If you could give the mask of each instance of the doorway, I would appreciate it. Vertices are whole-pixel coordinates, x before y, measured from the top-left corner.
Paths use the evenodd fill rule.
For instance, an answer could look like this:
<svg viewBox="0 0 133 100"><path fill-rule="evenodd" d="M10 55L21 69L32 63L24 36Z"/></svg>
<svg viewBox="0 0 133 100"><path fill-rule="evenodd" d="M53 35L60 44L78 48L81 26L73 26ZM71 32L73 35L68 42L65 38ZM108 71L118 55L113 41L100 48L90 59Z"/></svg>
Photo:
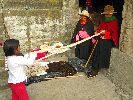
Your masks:
<svg viewBox="0 0 133 100"><path fill-rule="evenodd" d="M119 22L119 26L121 29L122 17L122 13L124 2L124 0L88 0L91 1L92 6L92 10L94 10L91 12L96 12L100 14L102 13L105 5L113 5L115 10L115 12L117 12L115 15L117 18ZM81 11L85 9L86 9L86 4L87 0L79 0L79 6L81 9Z"/></svg>

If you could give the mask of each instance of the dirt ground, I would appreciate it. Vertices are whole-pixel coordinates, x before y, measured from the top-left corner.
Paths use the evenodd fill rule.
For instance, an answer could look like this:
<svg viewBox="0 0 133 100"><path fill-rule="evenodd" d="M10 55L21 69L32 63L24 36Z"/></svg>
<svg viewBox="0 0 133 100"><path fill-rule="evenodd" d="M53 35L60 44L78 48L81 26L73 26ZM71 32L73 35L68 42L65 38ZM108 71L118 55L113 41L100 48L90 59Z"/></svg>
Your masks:
<svg viewBox="0 0 133 100"><path fill-rule="evenodd" d="M84 76L72 78L54 79L46 81L43 81L38 83L34 83L28 86L27 85L27 90L29 94L30 100L129 100L127 99L122 99L122 97L118 94L117 90L118 90L116 86L106 77L101 73L96 77L91 79L88 79L84 73L79 73L77 74L81 74ZM0 100L11 100L11 93L10 89L7 89L0 93ZM67 60L67 56L63 55L64 56L60 56L54 57L48 60L50 60L54 61L61 60L66 61Z"/></svg>
<svg viewBox="0 0 133 100"><path fill-rule="evenodd" d="M54 79L47 81L45 81L37 83L32 84L28 86L27 87L28 92L30 97L30 100L75 100L73 99L78 100L122 100L119 95L115 92L116 88L115 86L110 80L100 73L96 78L88 79L83 73L79 73L79 74L83 74L85 76L80 77L70 78L58 79ZM3 92L3 95L0 95L1 100L10 100L11 95L10 90L7 90Z"/></svg>
<svg viewBox="0 0 133 100"><path fill-rule="evenodd" d="M101 74L99 76L93 79L87 79L87 77L86 76L74 78L58 79L51 80L49 81L36 84L33 84L28 87L28 90L31 100L121 100L119 96L115 93L115 85L111 83L108 79Z"/></svg>

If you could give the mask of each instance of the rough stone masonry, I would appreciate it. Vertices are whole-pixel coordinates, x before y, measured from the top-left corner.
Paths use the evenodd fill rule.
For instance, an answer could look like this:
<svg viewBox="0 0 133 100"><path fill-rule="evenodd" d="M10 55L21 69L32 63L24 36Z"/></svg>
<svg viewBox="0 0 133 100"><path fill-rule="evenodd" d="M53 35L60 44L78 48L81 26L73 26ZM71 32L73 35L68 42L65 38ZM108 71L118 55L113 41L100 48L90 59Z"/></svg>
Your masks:
<svg viewBox="0 0 133 100"><path fill-rule="evenodd" d="M0 17L0 40L4 40L8 38L8 34L5 34L5 29L9 34L10 32L10 37L14 38L19 39L22 46L21 49L22 47L23 52L26 52L33 48L34 48L46 43L50 43L54 41L58 41L63 42L67 44L69 44L70 38L73 31L76 23L78 19L78 0L1 0L0 10L1 8ZM125 0L123 7L122 18L123 18L119 45L120 43L120 45L119 49L113 49L112 52L111 62L110 75L111 78L114 83L128 93L128 94L133 95L133 72L132 74L133 68L133 34L132 36L133 30L133 18L132 20L133 12L133 0ZM3 52L1 47L0 49L0 59L4 58Z"/></svg>

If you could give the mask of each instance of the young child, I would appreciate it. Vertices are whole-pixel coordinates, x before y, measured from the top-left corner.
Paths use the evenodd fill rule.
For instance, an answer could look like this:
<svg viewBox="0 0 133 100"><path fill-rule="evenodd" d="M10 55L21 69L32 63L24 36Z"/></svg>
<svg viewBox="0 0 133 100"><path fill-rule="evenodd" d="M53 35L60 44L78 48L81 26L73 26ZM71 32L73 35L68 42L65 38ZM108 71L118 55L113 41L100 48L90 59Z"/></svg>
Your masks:
<svg viewBox="0 0 133 100"><path fill-rule="evenodd" d="M4 42L3 49L7 60L6 64L7 63L9 77L8 80L8 85L12 91L12 100L29 100L29 98L28 94L26 90L26 85L25 87L24 81L26 78L26 76L24 72L24 66L27 65L32 65L36 57L36 54L34 53L30 53L23 56L24 55L19 55L21 54L20 49L19 40L13 39L9 39Z"/></svg>

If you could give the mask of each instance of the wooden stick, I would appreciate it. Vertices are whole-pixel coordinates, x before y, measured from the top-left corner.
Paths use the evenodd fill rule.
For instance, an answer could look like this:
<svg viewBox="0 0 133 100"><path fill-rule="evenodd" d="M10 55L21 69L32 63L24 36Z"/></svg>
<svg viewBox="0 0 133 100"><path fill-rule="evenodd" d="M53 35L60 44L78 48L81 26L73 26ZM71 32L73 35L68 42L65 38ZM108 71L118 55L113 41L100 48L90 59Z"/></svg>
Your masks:
<svg viewBox="0 0 133 100"><path fill-rule="evenodd" d="M84 67L86 68L88 64L89 63L94 51L97 45L98 41L99 40L97 40L91 53Z"/></svg>
<svg viewBox="0 0 133 100"><path fill-rule="evenodd" d="M50 80L55 78L44 78Z"/></svg>
<svg viewBox="0 0 133 100"><path fill-rule="evenodd" d="M68 78L75 78L80 76L65 76Z"/></svg>
<svg viewBox="0 0 133 100"><path fill-rule="evenodd" d="M50 80L55 79L59 79L72 78L81 77L85 75L74 75L72 76L60 77L48 78L44 78Z"/></svg>
<svg viewBox="0 0 133 100"><path fill-rule="evenodd" d="M80 77L85 76L83 75L77 75Z"/></svg>
<svg viewBox="0 0 133 100"><path fill-rule="evenodd" d="M63 79L67 77L65 77L55 77L55 79Z"/></svg>

